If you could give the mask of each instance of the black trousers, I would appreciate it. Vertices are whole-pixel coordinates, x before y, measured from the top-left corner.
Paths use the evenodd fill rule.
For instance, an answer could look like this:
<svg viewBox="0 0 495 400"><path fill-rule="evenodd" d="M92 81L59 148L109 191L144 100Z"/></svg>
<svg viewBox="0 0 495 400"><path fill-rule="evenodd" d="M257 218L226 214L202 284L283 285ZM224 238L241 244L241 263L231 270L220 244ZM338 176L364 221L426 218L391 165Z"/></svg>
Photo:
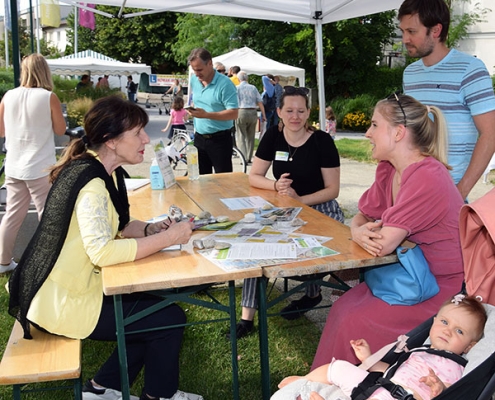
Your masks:
<svg viewBox="0 0 495 400"><path fill-rule="evenodd" d="M145 385L144 392L152 396L168 398L172 397L178 389L179 371L179 354L182 341L184 328L182 327L126 335L126 344L129 378L131 385L140 371L144 367ZM186 319L184 311L178 305L173 304L127 326L126 330L132 331L185 323ZM88 338L103 341L116 341L116 327L113 296L104 296L101 313L96 328ZM93 379L99 385L121 391L121 385L118 353L116 347L109 358L102 366ZM122 296L124 317L134 314L159 302L160 298L142 293L135 293Z"/></svg>
<svg viewBox="0 0 495 400"><path fill-rule="evenodd" d="M199 171L200 175L211 174L214 168L215 173L224 173L233 171L232 160L232 151L233 145L231 128L227 130L216 132L212 134L203 135L199 133L196 133L194 139L194 144L198 150L198 155Z"/></svg>

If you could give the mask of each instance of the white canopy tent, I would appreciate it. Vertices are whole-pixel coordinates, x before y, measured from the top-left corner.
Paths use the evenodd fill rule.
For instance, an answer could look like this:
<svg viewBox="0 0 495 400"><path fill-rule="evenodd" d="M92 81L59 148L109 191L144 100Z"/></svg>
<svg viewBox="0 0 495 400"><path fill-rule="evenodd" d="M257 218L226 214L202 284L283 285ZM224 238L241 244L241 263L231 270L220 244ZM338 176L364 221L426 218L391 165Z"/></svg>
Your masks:
<svg viewBox="0 0 495 400"><path fill-rule="evenodd" d="M93 0L92 3L106 5L119 6L120 10L117 16L126 18L150 13L163 12L182 12L218 15L234 17L303 23L315 25L315 29L317 53L317 73L320 110L320 126L324 124L325 94L323 82L322 24L399 8L403 0L270 0L169 0L165 1L161 0ZM124 7L150 9L147 11L125 14L123 12ZM85 8L73 0L64 0L65 3L72 4L81 8ZM116 16L96 10L95 12L112 17Z"/></svg>
<svg viewBox="0 0 495 400"><path fill-rule="evenodd" d="M90 73L96 75L129 75L145 73L151 74L151 67L144 64L125 63L107 57L95 52L90 52L86 51L57 59L46 59L52 73L63 75L81 75Z"/></svg>
<svg viewBox="0 0 495 400"><path fill-rule="evenodd" d="M300 86L305 86L305 70L302 68L292 66L278 62L262 55L247 47L243 47L213 58L213 62L219 62L226 66L227 69L233 66L239 66L241 69L249 74L260 75L264 75L269 73L273 75L279 75L285 77L297 77Z"/></svg>

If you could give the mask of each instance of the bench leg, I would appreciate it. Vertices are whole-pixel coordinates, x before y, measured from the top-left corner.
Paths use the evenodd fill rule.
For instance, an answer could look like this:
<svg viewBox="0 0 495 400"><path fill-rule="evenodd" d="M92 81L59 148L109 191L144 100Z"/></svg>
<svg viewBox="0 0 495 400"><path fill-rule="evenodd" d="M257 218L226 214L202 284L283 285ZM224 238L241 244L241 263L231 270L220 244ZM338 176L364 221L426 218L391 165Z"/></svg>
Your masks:
<svg viewBox="0 0 495 400"><path fill-rule="evenodd" d="M74 399L77 400L82 400L82 378L80 377L73 380Z"/></svg>
<svg viewBox="0 0 495 400"><path fill-rule="evenodd" d="M13 384L13 400L21 400L21 385L19 385L15 384L14 386Z"/></svg>

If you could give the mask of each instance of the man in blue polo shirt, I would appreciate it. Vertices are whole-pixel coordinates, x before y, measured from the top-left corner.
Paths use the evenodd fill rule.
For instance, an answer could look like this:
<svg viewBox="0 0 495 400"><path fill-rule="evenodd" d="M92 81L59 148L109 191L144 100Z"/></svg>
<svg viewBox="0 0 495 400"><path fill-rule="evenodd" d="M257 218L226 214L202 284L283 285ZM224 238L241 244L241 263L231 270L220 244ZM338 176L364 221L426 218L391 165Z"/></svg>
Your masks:
<svg viewBox="0 0 495 400"><path fill-rule="evenodd" d="M194 73L189 84L193 95L194 108L187 110L194 118L195 138L194 143L198 150L199 164L199 174L211 174L213 168L216 173L233 172L232 161L232 133L233 122L238 116L238 101L236 87L228 77L214 70L211 54L204 48L199 48L192 50L187 60Z"/></svg>

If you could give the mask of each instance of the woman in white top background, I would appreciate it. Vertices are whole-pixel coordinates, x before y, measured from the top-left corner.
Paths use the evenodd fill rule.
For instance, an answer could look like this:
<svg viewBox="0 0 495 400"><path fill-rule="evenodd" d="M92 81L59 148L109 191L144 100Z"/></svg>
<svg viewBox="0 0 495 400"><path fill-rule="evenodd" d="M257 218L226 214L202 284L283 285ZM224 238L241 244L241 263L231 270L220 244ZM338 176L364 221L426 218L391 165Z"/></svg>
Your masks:
<svg viewBox="0 0 495 400"><path fill-rule="evenodd" d="M12 259L13 251L18 232L28 211L32 199L40 219L50 187L47 170L56 162L54 135L63 135L66 130L66 122L63 115L60 101L53 91L53 83L47 61L39 54L32 54L23 59L21 66L20 86L7 92L0 103L0 137L5 137L5 145L7 152L5 163L5 185L7 189L6 212L0 224L0 273L11 271L17 266L16 262Z"/></svg>

